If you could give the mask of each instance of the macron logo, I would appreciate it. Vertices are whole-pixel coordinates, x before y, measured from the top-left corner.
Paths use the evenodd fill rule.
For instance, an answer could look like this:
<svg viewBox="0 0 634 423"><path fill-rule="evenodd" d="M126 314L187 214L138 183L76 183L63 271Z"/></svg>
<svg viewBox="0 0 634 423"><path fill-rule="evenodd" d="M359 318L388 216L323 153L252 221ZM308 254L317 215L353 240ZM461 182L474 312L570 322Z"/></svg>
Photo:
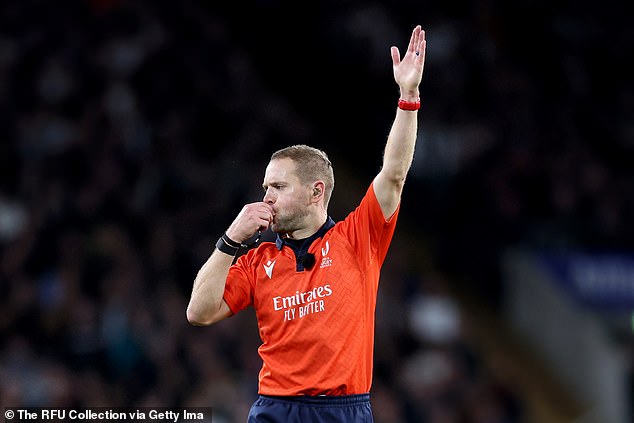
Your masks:
<svg viewBox="0 0 634 423"><path fill-rule="evenodd" d="M273 268L275 264L275 261L268 260L270 261L266 262L268 263L263 265L266 274L270 279L272 278L272 274Z"/></svg>

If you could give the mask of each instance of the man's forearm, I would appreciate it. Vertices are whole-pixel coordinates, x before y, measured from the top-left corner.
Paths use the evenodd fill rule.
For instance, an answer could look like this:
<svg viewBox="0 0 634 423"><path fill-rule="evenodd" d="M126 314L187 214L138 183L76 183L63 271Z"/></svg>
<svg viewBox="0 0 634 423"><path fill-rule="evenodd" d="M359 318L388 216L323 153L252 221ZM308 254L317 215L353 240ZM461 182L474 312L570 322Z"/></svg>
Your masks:
<svg viewBox="0 0 634 423"><path fill-rule="evenodd" d="M397 209L407 174L412 163L416 139L417 123L417 112L404 110L399 108L391 128L385 148L382 167L374 182L375 193L385 218L390 217Z"/></svg>
<svg viewBox="0 0 634 423"><path fill-rule="evenodd" d="M416 141L418 121L418 112L397 109L397 113L389 134L384 153L382 171L387 179L398 185L403 184L412 163Z"/></svg>
<svg viewBox="0 0 634 423"><path fill-rule="evenodd" d="M222 310L223 297L227 275L233 259L231 255L226 254L217 250L215 250L199 271L195 279L190 300L187 309L187 318L190 323L197 325L205 325L213 323L223 317Z"/></svg>

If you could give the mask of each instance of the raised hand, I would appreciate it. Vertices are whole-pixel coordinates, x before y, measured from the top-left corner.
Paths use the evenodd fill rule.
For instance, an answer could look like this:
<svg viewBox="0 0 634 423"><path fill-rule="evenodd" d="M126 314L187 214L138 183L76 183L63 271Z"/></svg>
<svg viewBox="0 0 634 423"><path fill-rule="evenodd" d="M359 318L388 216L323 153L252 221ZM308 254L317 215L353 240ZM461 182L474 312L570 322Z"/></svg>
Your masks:
<svg viewBox="0 0 634 423"><path fill-rule="evenodd" d="M407 50L401 59L398 47L394 46L391 47L391 53L393 65L393 71L395 80L401 89L402 95L413 95L418 96L418 87L421 81L424 67L426 44L425 33L419 24L413 29Z"/></svg>

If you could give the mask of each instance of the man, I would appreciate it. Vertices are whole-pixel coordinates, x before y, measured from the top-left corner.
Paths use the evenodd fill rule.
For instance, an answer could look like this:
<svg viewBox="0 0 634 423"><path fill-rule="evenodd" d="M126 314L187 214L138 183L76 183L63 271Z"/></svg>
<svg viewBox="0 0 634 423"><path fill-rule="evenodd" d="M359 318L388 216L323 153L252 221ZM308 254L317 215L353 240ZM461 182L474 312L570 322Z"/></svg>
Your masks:
<svg viewBox="0 0 634 423"><path fill-rule="evenodd" d="M334 186L333 170L326 154L314 148L302 145L288 147L273 154L265 172L263 201L246 205L218 241L215 249L196 277L187 311L187 319L194 325L209 325L230 316L251 305L255 309L262 344L258 350L263 362L259 377L259 398L250 410L248 422L373 422L369 399L372 377L375 311L380 270L394 232L404 183L413 158L417 129L417 111L420 107L419 86L423 72L426 42L421 26L415 26L407 50L402 58L397 47L391 47L394 78L401 91L395 118L385 148L381 170L371 183L359 206L342 221L336 223L328 216L327 209ZM233 262L240 245L258 232L269 228L278 235L276 242L264 242Z"/></svg>

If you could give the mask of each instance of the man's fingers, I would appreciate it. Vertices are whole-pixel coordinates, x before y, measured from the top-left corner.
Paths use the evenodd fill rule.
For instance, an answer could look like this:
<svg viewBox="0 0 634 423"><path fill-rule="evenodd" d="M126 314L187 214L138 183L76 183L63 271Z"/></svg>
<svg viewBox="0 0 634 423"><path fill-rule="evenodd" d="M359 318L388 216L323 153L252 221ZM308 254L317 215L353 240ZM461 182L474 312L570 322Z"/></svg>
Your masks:
<svg viewBox="0 0 634 423"><path fill-rule="evenodd" d="M409 42L407 49L406 54L413 53L417 56L422 56L424 52L425 48L425 34L420 25L417 25L413 30ZM400 53L398 48L392 45L391 49L391 53L393 64L393 66L398 66L401 61Z"/></svg>
<svg viewBox="0 0 634 423"><path fill-rule="evenodd" d="M400 63L400 53L398 47L394 46L392 46L391 49L391 53L393 64L393 66L398 66Z"/></svg>
<svg viewBox="0 0 634 423"><path fill-rule="evenodd" d="M258 223L258 230L266 230L270 226L272 219L272 214L269 212L261 214L257 217L259 218Z"/></svg>
<svg viewBox="0 0 634 423"><path fill-rule="evenodd" d="M246 204L245 205L228 230L228 236L235 236L234 240L242 242L245 238L246 240L259 230L263 230L268 229L272 220L273 212L270 205L262 202Z"/></svg>
<svg viewBox="0 0 634 423"><path fill-rule="evenodd" d="M417 34L418 26L413 29L411 37L409 42L407 51L409 52L413 52L415 47L417 44Z"/></svg>
<svg viewBox="0 0 634 423"><path fill-rule="evenodd" d="M269 204L263 203L255 203L254 216L258 225L258 229L263 228L267 230L273 218L273 213L272 208Z"/></svg>
<svg viewBox="0 0 634 423"><path fill-rule="evenodd" d="M426 44L425 33L421 28L420 34L419 41L417 49L418 52L420 52L420 56L424 56L425 48L426 50Z"/></svg>

